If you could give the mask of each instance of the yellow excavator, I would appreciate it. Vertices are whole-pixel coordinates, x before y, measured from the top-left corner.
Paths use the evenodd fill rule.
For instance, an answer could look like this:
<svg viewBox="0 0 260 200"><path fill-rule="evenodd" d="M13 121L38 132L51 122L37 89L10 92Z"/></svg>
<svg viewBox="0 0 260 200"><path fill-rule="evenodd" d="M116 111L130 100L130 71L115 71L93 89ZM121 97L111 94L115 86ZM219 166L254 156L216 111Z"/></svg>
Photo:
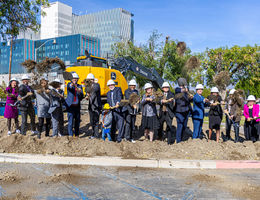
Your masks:
<svg viewBox="0 0 260 200"><path fill-rule="evenodd" d="M138 63L130 57L121 57L111 60L111 66L108 65L108 61L104 58L98 57L91 55L86 51L84 56L77 57L77 62L71 66L67 67L63 75L66 85L70 80L66 74L70 73L75 72L79 75L79 79L78 83L82 85L85 93L84 85L84 81L89 73L95 74L94 75L100 85L101 91L101 96L106 98L106 95L109 90L107 86L107 81L111 79L115 81L116 85L117 86L121 87L123 93L128 87L127 81L125 75L127 71L131 71L147 79L153 83L154 87L158 88L163 84L163 80L154 68L147 68ZM65 89L65 95L67 92L66 87Z"/></svg>

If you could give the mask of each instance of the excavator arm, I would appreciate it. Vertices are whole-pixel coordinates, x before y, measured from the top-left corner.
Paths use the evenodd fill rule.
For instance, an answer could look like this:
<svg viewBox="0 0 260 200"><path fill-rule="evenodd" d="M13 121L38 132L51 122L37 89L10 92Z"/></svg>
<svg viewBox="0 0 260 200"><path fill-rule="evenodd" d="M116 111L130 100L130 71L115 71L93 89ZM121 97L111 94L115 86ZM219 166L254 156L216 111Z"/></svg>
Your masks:
<svg viewBox="0 0 260 200"><path fill-rule="evenodd" d="M149 68L145 67L130 57L119 57L115 59L114 58L111 64L112 68L118 70L124 75L125 75L127 71L132 71L132 72L141 76L147 79L152 82L153 86L156 88L160 88L164 81L163 79L154 68Z"/></svg>

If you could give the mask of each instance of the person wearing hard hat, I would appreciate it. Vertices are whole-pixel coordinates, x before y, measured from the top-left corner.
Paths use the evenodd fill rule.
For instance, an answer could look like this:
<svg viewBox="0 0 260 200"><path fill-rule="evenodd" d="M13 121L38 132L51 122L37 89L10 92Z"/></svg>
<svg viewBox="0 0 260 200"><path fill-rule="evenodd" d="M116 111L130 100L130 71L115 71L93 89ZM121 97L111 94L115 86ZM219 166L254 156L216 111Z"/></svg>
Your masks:
<svg viewBox="0 0 260 200"><path fill-rule="evenodd" d="M179 78L178 80L179 88L178 86L175 90L175 108L177 124L176 138L176 142L179 143L183 140L184 133L186 128L187 128L187 124L189 115L192 110L190 102L192 101L192 97L190 96L188 92L187 83L186 79L182 78Z"/></svg>
<svg viewBox="0 0 260 200"><path fill-rule="evenodd" d="M223 112L221 107L222 99L220 95L219 96L219 91L217 87L213 87L211 90L211 94L207 98L209 101L210 106L209 115L209 139L211 139L212 135L212 130L215 129L216 131L216 141L219 142L220 136L220 127L223 115Z"/></svg>
<svg viewBox="0 0 260 200"><path fill-rule="evenodd" d="M102 139L105 141L107 137L109 141L112 141L111 135L112 119L113 119L112 114L112 110L111 112L110 107L108 103L106 103L103 108L104 112L103 110L101 118L102 128Z"/></svg>
<svg viewBox="0 0 260 200"><path fill-rule="evenodd" d="M226 115L226 140L230 140L231 139L230 135L231 127L233 124L235 134L235 138L234 143L239 142L239 130L241 117L242 111L244 105L244 101L243 97L239 94L239 92L234 89L231 89L227 98L224 112Z"/></svg>
<svg viewBox="0 0 260 200"><path fill-rule="evenodd" d="M91 73L89 73L86 78L87 81L90 81L91 84L90 85L85 87L86 94L86 98L88 101L88 108L90 120L90 124L92 128L92 136L89 138L99 138L99 122L100 114L102 109L101 96L100 91L100 87L99 83L95 83L95 78L93 74Z"/></svg>
<svg viewBox="0 0 260 200"><path fill-rule="evenodd" d="M27 123L27 119L28 115L30 116L30 120L31 124L32 135L34 135L38 133L36 130L35 117L35 113L34 106L32 100L35 99L35 93L33 89L29 85L30 77L26 74L22 76L22 83L19 88L19 94L18 99L20 102L18 109L20 110L21 114L22 121L21 128L21 133L22 135L26 135Z"/></svg>
<svg viewBox="0 0 260 200"><path fill-rule="evenodd" d="M155 96L153 94L153 87L150 83L146 83L144 86L145 91L145 95L144 93L141 103L142 109L142 116L141 129L144 130L144 134L145 138L150 140L152 142L154 139L154 132L158 130L159 128L159 122L157 116L156 104L154 100L155 100Z"/></svg>
<svg viewBox="0 0 260 200"><path fill-rule="evenodd" d="M49 135L51 124L51 116L48 111L49 111L50 105L50 90L48 86L48 80L46 77L42 77L40 80L40 87L39 89L35 91L36 99L37 112L38 120L38 139L42 138L41 137L41 132L42 134L44 124L44 120L46 121L45 128L45 137L49 137Z"/></svg>
<svg viewBox="0 0 260 200"><path fill-rule="evenodd" d="M123 96L122 91L120 87L115 87L116 83L112 80L110 80L107 82L107 86L108 86L110 91L107 94L107 101L109 104L109 106L113 108L112 111L113 121L111 129L111 134L112 140L115 140L119 143L122 141L124 134L124 119L122 109L119 105L119 104L123 98ZM118 134L117 139L115 138L115 134L117 129L118 129Z"/></svg>
<svg viewBox="0 0 260 200"><path fill-rule="evenodd" d="M133 137L135 129L135 125L136 119L137 109L136 105L133 105L129 104L123 108L123 112L125 113L125 122L126 120L125 129L125 134L124 136L127 141L130 141L134 143ZM129 88L125 90L125 99L128 100L129 100L131 94L136 93L138 96L139 94L139 93L137 89L136 90L137 85L136 81L133 79L131 80L130 80L128 85L129 87Z"/></svg>
<svg viewBox="0 0 260 200"><path fill-rule="evenodd" d="M68 83L67 88L67 97L65 101L66 103L68 115L68 129L69 137L72 137L73 135L73 127L74 129L74 134L77 138L79 136L80 118L80 111L81 107L80 103L84 97L83 93L82 86L78 84L79 77L77 73L73 72L72 74L72 78L71 82ZM74 128L73 126L74 123Z"/></svg>
<svg viewBox="0 0 260 200"><path fill-rule="evenodd" d="M170 90L170 85L168 82L164 82L162 85L163 96L162 99L159 104L160 104L159 119L160 124L160 128L158 132L158 139L159 139L163 140L165 137L163 134L163 126L166 121L167 126L167 130L166 128L167 134L167 141L169 145L174 143L174 130L172 125L172 121L174 116L174 95Z"/></svg>
<svg viewBox="0 0 260 200"><path fill-rule="evenodd" d="M17 79L16 78L12 78L9 83L9 85L6 89L5 92L7 93L5 109L4 114L4 118L8 119L7 120L8 132L8 136L10 136L12 134L11 129L11 121L13 118L15 122L16 132L16 133L20 133L19 127L18 114L18 110L16 106L13 106L17 100L18 94L18 85L19 83Z"/></svg>
<svg viewBox="0 0 260 200"><path fill-rule="evenodd" d="M245 117L244 132L246 140L252 140L250 141L255 142L259 139L260 133L260 129L259 125L260 121L259 111L260 109L258 104L256 104L256 100L255 96L251 95L249 95L247 99L247 104L244 105L244 112L243 112Z"/></svg>
<svg viewBox="0 0 260 200"><path fill-rule="evenodd" d="M63 136L64 134L64 119L63 110L64 96L64 92L61 88L62 83L60 79L57 78L49 84L52 88L50 92L50 107L48 111L51 115L52 127L52 137Z"/></svg>
<svg viewBox="0 0 260 200"><path fill-rule="evenodd" d="M192 113L193 125L193 139L197 139L200 138L201 134L202 134L202 130L204 115L205 114L204 111L205 104L207 103L207 99L202 96L203 91L204 87L202 84L198 84L196 87L196 93L193 98L193 109Z"/></svg>

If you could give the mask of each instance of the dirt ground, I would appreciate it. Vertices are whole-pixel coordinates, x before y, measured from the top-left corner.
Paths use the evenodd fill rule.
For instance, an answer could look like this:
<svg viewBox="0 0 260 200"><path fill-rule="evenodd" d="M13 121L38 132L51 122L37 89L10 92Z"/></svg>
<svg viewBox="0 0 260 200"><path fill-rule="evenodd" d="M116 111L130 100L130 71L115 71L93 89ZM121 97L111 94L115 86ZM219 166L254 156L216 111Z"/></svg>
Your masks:
<svg viewBox="0 0 260 200"><path fill-rule="evenodd" d="M208 129L208 124L204 124L203 130L205 137L202 139L192 140L191 136L193 128L191 118L189 121L185 136L185 141L178 144L168 145L166 141L157 141L151 142L144 140L142 133L136 134L136 143L133 143L124 141L120 143L110 142L97 139L89 139L91 132L91 128L89 128L89 124L88 114L83 114L81 120L82 120L80 130L81 134L79 138L68 138L67 136L55 138L45 137L44 136L40 139L30 136L30 131L27 132L27 136L18 135L18 134L7 135L6 119L2 118L0 120L0 147L0 152L17 153L25 153L48 154L67 156L84 156L88 157L93 156L116 156L128 159L167 158L178 159L192 159L237 160L260 160L260 141L253 143L249 141L245 141L242 143L235 143L232 141L224 141L224 136L220 143L216 143L214 140L208 141L206 136L206 132ZM141 116L138 116L136 125L140 127ZM176 126L176 119L173 120L173 125ZM65 131L67 128L67 122L65 122ZM244 140L242 134L240 134L242 140ZM224 132L224 126L221 131Z"/></svg>

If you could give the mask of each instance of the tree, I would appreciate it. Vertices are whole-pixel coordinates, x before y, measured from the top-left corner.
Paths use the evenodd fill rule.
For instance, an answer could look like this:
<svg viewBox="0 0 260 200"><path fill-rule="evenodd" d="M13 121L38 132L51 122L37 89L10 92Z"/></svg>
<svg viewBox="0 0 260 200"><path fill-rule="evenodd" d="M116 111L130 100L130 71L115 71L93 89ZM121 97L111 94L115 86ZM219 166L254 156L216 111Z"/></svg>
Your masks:
<svg viewBox="0 0 260 200"><path fill-rule="evenodd" d="M164 78L169 81L175 82L179 77L184 77L190 79L189 68L185 67L187 62L191 57L191 52L189 48L186 48L186 44L183 42L179 42L175 40L170 40L168 36L166 38L164 42L162 39L162 35L156 30L152 32L152 33L146 43L138 46L134 45L131 41L127 42L121 42L117 43L112 47L115 53L115 57L122 57L120 56L128 57L128 56L132 58L144 66L150 68L155 68L160 75ZM137 75L134 75L130 72L128 76L133 77L131 76L136 76L138 82L140 86L144 86L145 80Z"/></svg>
<svg viewBox="0 0 260 200"><path fill-rule="evenodd" d="M9 70L9 81L11 78L11 68L12 58L13 42L18 36L20 31L26 31L28 28L36 32L40 29L39 15L45 13L41 13L41 6L49 6L48 0L0 0L0 33L3 41L10 41L10 47Z"/></svg>
<svg viewBox="0 0 260 200"><path fill-rule="evenodd" d="M254 46L249 46L244 47L236 46L230 48L226 47L223 47L215 49L207 49L204 55L204 59L202 59L202 65L206 72L206 78L208 86L217 86L221 91L223 95L225 94L226 87L231 84L234 85L238 84L239 88L243 89L245 85L250 83L251 89L256 88L256 86L259 82L260 78L260 69L259 65L260 59L260 55L259 53L260 47L256 45Z"/></svg>

